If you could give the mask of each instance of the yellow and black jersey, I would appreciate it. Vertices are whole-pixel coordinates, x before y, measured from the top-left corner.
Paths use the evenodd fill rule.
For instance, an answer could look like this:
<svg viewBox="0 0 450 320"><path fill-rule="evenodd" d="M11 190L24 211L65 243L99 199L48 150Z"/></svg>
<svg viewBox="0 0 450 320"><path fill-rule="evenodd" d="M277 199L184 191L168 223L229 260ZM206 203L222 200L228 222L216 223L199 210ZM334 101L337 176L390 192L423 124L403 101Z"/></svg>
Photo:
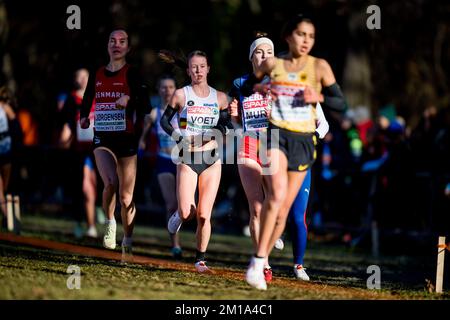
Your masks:
<svg viewBox="0 0 450 320"><path fill-rule="evenodd" d="M278 93L277 101L273 102L270 122L276 126L290 131L306 133L314 133L316 128L316 122L317 118L316 113L315 106L305 103L303 93L306 86L310 86L320 93L321 89L321 85L316 79L315 64L316 58L308 55L306 64L303 69L297 72L287 72L284 66L284 59L276 58L276 65L274 69L271 73L271 88Z"/></svg>

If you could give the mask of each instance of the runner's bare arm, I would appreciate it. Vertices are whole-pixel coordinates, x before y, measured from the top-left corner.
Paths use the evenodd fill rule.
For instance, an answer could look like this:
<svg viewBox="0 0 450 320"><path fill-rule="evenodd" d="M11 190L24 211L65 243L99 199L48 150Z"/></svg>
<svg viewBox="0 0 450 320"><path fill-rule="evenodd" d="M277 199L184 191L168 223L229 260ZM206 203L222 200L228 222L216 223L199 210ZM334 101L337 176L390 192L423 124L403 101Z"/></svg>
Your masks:
<svg viewBox="0 0 450 320"><path fill-rule="evenodd" d="M152 109L152 112L151 110L150 114L145 115L144 120L144 124L141 136L139 142L139 148L143 150L144 149L146 148L146 143L145 139L150 129L151 129L152 123L154 123L156 119L156 115L157 111L156 109Z"/></svg>
<svg viewBox="0 0 450 320"><path fill-rule="evenodd" d="M82 129L86 129L89 128L90 124L89 115L93 101L95 97L95 83L96 73L97 72L93 71L89 73L92 76L89 76L87 86L83 97L82 104L80 110L80 125Z"/></svg>

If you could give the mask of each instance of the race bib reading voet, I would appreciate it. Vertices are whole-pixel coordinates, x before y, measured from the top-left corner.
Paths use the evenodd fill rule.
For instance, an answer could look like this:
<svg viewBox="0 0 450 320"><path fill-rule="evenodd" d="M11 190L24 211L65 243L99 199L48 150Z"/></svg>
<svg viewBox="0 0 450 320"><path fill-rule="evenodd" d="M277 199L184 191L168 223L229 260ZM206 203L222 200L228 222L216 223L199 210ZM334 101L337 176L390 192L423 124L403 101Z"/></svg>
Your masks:
<svg viewBox="0 0 450 320"><path fill-rule="evenodd" d="M217 103L210 104L206 103L200 106L188 106L186 116L186 120L187 120L185 129L186 135L195 135L208 132L208 130L213 128L217 125L219 112L219 108Z"/></svg>

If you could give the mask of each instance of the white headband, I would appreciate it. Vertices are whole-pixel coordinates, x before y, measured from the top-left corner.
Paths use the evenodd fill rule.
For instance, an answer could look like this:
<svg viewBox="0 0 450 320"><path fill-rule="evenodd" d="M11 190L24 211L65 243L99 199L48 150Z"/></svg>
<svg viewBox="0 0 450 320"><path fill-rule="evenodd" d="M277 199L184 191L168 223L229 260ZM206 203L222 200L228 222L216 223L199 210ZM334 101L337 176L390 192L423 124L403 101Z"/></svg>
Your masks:
<svg viewBox="0 0 450 320"><path fill-rule="evenodd" d="M253 53L258 46L262 44L267 44L271 46L272 47L272 51L274 51L274 45L272 41L268 38L266 37L262 37L253 41L250 47L249 58L250 62L252 59L252 57Z"/></svg>

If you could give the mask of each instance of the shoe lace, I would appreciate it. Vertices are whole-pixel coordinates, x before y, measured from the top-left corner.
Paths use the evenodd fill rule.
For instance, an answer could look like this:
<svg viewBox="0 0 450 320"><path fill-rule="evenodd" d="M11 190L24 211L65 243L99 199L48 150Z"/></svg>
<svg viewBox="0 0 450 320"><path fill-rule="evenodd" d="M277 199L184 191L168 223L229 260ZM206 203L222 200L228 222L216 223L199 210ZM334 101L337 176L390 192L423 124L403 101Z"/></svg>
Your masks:
<svg viewBox="0 0 450 320"><path fill-rule="evenodd" d="M106 236L107 238L111 238L113 234L113 227L110 225L108 225L106 229Z"/></svg>

